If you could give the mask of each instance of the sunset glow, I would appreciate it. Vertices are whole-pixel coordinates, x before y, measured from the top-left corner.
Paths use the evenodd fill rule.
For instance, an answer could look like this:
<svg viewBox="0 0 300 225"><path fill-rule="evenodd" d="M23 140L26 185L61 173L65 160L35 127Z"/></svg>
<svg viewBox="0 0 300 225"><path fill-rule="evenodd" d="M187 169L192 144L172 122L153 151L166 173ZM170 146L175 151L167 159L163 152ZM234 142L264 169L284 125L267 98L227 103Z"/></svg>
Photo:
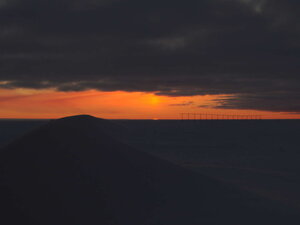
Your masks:
<svg viewBox="0 0 300 225"><path fill-rule="evenodd" d="M244 110L235 110L213 109L215 103L212 101L222 96L209 96L175 97L159 96L154 93L132 92L125 92L121 91L113 92L103 92L94 90L78 92L59 92L50 89L44 90L22 89L0 89L0 118L56 118L78 114L90 114L99 117L113 119L180 119L180 113L186 112L189 113L205 113L251 115L261 115L266 119L295 119L300 118L298 114L278 113Z"/></svg>

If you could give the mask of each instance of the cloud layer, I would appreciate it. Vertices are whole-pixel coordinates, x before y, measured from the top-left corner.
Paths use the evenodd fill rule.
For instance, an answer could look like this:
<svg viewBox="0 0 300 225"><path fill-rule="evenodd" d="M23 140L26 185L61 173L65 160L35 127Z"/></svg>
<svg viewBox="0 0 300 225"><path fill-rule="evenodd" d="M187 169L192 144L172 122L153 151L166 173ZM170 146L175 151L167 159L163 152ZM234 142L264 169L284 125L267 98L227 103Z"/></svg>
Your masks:
<svg viewBox="0 0 300 225"><path fill-rule="evenodd" d="M299 22L300 0L189 0L185 1L173 0L58 0L1 0L0 5L0 64L0 87L5 88L26 87L38 89L49 88L56 88L61 91L77 91L91 89L110 91L120 90L127 91L155 91L158 95L177 96L187 96L213 94L219 95L235 95L231 98L219 99L217 108L251 109L292 112L300 112L300 33Z"/></svg>

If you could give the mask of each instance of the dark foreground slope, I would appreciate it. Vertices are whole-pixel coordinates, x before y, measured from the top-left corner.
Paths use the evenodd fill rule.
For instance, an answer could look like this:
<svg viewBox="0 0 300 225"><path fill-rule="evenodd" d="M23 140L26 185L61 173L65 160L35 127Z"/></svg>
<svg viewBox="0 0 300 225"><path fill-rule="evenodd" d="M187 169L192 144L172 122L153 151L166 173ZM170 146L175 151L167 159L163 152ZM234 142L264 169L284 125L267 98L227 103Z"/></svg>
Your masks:
<svg viewBox="0 0 300 225"><path fill-rule="evenodd" d="M226 224L233 225L297 224L297 214L266 200L235 189L210 178L193 173L182 168L139 151L130 148L113 138L112 134L118 130L118 126L107 121L88 116L76 116L53 121L2 149L0 157L1 163L1 191L0 196L1 224L70 225L170 225Z"/></svg>

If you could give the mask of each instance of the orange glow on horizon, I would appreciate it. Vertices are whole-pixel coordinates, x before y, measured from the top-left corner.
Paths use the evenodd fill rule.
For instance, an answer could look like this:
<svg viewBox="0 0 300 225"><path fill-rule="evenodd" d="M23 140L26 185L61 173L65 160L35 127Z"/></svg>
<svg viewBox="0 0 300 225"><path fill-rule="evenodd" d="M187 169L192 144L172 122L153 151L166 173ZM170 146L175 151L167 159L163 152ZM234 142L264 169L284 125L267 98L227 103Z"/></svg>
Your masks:
<svg viewBox="0 0 300 225"><path fill-rule="evenodd" d="M13 118L36 119L60 118L61 117L79 114L89 114L98 117L110 119L151 119L155 120L162 119L180 119L180 113L184 112L193 113L235 114L246 115L261 115L266 119L300 119L300 114L279 113L248 110L235 110L215 109L212 107L200 107L204 105L212 106L214 100L223 96L213 96L209 95L203 96L179 97L158 96L154 93L132 92L125 92L121 91L111 92L104 92L93 90L77 92L59 92L50 89L46 90L18 89L0 89L0 118Z"/></svg>

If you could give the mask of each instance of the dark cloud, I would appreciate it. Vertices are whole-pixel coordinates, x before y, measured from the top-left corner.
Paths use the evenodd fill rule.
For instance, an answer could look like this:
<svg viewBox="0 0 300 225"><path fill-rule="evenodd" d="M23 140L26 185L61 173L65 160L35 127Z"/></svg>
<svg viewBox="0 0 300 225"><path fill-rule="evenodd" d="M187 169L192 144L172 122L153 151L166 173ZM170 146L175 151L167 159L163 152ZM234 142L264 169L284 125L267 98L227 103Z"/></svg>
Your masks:
<svg viewBox="0 0 300 225"><path fill-rule="evenodd" d="M110 91L118 90L155 92L159 95L178 96L187 96L213 94L229 95L234 97L219 100L216 107L295 112L300 112L300 33L299 22L300 0L189 0L185 1L173 0L47 0L8 0L0 2L0 66L0 87L5 88L26 87L38 89L55 88L61 91L77 91L91 89Z"/></svg>
<svg viewBox="0 0 300 225"><path fill-rule="evenodd" d="M177 104L171 104L168 106L173 106L178 107L187 106L194 105L194 101L187 101Z"/></svg>

